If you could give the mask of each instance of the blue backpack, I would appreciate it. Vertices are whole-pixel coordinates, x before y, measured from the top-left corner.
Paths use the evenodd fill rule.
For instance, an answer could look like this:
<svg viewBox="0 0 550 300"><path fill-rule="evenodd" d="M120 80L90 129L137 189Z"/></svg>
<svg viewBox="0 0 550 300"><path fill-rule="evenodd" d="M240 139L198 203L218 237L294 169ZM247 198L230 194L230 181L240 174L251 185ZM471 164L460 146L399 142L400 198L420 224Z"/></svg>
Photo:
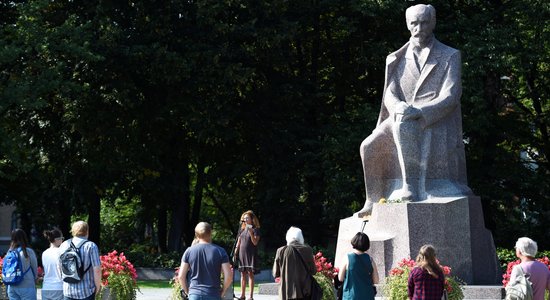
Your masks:
<svg viewBox="0 0 550 300"><path fill-rule="evenodd" d="M2 280L4 284L9 285L16 285L23 281L24 277L29 270L31 270L34 277L34 270L32 270L31 266L25 271L23 271L23 266L19 252L22 251L20 247L13 250L9 250L5 257L4 256L2 271Z"/></svg>

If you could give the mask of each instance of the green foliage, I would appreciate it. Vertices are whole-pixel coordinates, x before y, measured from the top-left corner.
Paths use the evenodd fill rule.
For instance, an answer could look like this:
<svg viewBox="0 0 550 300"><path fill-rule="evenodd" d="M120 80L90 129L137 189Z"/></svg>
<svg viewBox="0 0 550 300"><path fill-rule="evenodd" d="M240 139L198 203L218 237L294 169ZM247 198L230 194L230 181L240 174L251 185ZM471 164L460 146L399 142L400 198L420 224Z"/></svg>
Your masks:
<svg viewBox="0 0 550 300"><path fill-rule="evenodd" d="M138 288L129 274L111 274L108 278L108 291L113 299L136 300L136 291ZM107 288L104 288L102 293L96 294L96 300L103 299L103 294L107 292Z"/></svg>
<svg viewBox="0 0 550 300"><path fill-rule="evenodd" d="M498 247L497 248L497 256L499 260L502 272L506 272L507 267L508 263L512 261L517 260L514 249L509 249Z"/></svg>
<svg viewBox="0 0 550 300"><path fill-rule="evenodd" d="M183 300L183 299L180 292L182 288L179 282L176 278L172 278L170 282L171 286L171 294L169 299L172 300Z"/></svg>
<svg viewBox="0 0 550 300"><path fill-rule="evenodd" d="M103 200L101 202L101 210L100 214L101 218L101 233L102 247L101 252L106 253L115 250L122 252L126 252L127 247L132 244L140 238L139 234L142 232L137 232L138 219L139 217L137 213L141 208L138 201L134 199L130 200L119 199L113 201Z"/></svg>
<svg viewBox="0 0 550 300"><path fill-rule="evenodd" d="M395 300L403 300L408 299L408 277L410 273L410 269L405 268L403 274L399 276L392 276L386 277L386 283L384 286L384 295L390 299Z"/></svg>
<svg viewBox="0 0 550 300"><path fill-rule="evenodd" d="M453 276L446 277L448 282L447 287L448 299L451 300L460 300L464 299L464 292L463 294L464 288L462 287L466 284L457 277Z"/></svg>
<svg viewBox="0 0 550 300"><path fill-rule="evenodd" d="M313 277L319 284L322 289L323 293L323 295L322 300L334 300L336 296L335 294L335 290L333 284L329 278L320 273L316 273Z"/></svg>
<svg viewBox="0 0 550 300"><path fill-rule="evenodd" d="M138 247L131 249L127 252L125 252L126 257L131 261L136 262L133 264L137 267L158 268L175 268L180 266L182 253L176 252L163 253L151 252L147 252L143 247Z"/></svg>
<svg viewBox="0 0 550 300"><path fill-rule="evenodd" d="M400 0L378 1L169 1L160 5L144 1L120 2L89 2L30 0L3 4L0 37L0 186L0 203L16 203L23 227L41 229L57 225L67 230L72 214L86 214L93 227L90 234L101 235L101 250L111 247L122 249L133 243L151 244L160 252L181 251L191 243L195 223L207 219L218 231L216 238L227 250L236 232L234 225L241 212L252 208L262 221L262 242L268 252L284 243L284 233L290 224L302 227L309 243L326 246L337 231L338 222L363 206L364 188L358 146L376 125L382 95L385 56L406 42L409 34L404 24L404 10L413 3ZM510 247L517 236L531 235L543 247L548 246L550 218L549 146L550 72L549 24L550 6L544 1L435 1L438 18L436 36L443 42L460 49L463 56L463 89L462 106L470 186L483 200L485 218L499 246Z"/></svg>

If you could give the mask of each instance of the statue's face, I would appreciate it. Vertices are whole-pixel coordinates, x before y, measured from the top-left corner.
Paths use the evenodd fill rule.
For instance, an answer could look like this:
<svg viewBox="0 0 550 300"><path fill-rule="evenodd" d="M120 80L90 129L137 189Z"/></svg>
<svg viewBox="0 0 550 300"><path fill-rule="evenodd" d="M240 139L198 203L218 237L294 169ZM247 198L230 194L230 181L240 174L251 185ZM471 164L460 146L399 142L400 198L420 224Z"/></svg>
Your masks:
<svg viewBox="0 0 550 300"><path fill-rule="evenodd" d="M411 41L415 47L425 47L430 41L433 35L433 31L435 27L435 21L431 17L430 12L426 9L417 9L412 11L407 15L406 19L408 28L411 33Z"/></svg>

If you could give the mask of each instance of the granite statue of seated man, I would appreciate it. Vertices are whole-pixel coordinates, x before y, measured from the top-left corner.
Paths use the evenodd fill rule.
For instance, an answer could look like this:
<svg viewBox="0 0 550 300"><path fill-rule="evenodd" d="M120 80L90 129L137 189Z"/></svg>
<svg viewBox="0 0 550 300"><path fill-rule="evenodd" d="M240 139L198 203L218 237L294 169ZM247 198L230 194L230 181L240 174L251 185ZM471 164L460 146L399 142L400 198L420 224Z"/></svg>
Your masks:
<svg viewBox="0 0 550 300"><path fill-rule="evenodd" d="M461 59L459 51L443 44L434 37L433 32L436 22L436 14L433 6L420 4L408 8L406 12L406 22L411 35L410 40L401 48L387 57L382 105L377 125L371 134L361 143L360 152L363 165L366 193L365 206L355 215L362 216L370 214L373 203L380 199L418 201L436 197L445 197L465 195L471 193L467 185L460 102L461 92Z"/></svg>

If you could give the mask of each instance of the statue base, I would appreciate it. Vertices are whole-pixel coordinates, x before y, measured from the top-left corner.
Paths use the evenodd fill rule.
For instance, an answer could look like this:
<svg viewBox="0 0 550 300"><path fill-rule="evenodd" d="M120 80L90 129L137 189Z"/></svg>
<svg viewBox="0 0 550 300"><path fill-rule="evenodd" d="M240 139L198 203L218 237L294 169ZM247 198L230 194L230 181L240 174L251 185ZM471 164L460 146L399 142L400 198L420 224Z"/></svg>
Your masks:
<svg viewBox="0 0 550 300"><path fill-rule="evenodd" d="M391 268L397 266L398 262L404 258L409 258L415 259L420 247L425 244L431 244L435 246L440 263L452 268L452 275L457 276L467 284L485 285L499 284L502 279L496 251L491 233L485 228L480 198L474 195L450 198L433 198L423 201L403 203L374 204L371 217L368 221L357 217L351 217L340 220L340 224L336 252L335 266L340 266L346 254L352 250L350 240L358 232L362 230L369 236L371 242L369 252L376 264L381 280L389 275Z"/></svg>

